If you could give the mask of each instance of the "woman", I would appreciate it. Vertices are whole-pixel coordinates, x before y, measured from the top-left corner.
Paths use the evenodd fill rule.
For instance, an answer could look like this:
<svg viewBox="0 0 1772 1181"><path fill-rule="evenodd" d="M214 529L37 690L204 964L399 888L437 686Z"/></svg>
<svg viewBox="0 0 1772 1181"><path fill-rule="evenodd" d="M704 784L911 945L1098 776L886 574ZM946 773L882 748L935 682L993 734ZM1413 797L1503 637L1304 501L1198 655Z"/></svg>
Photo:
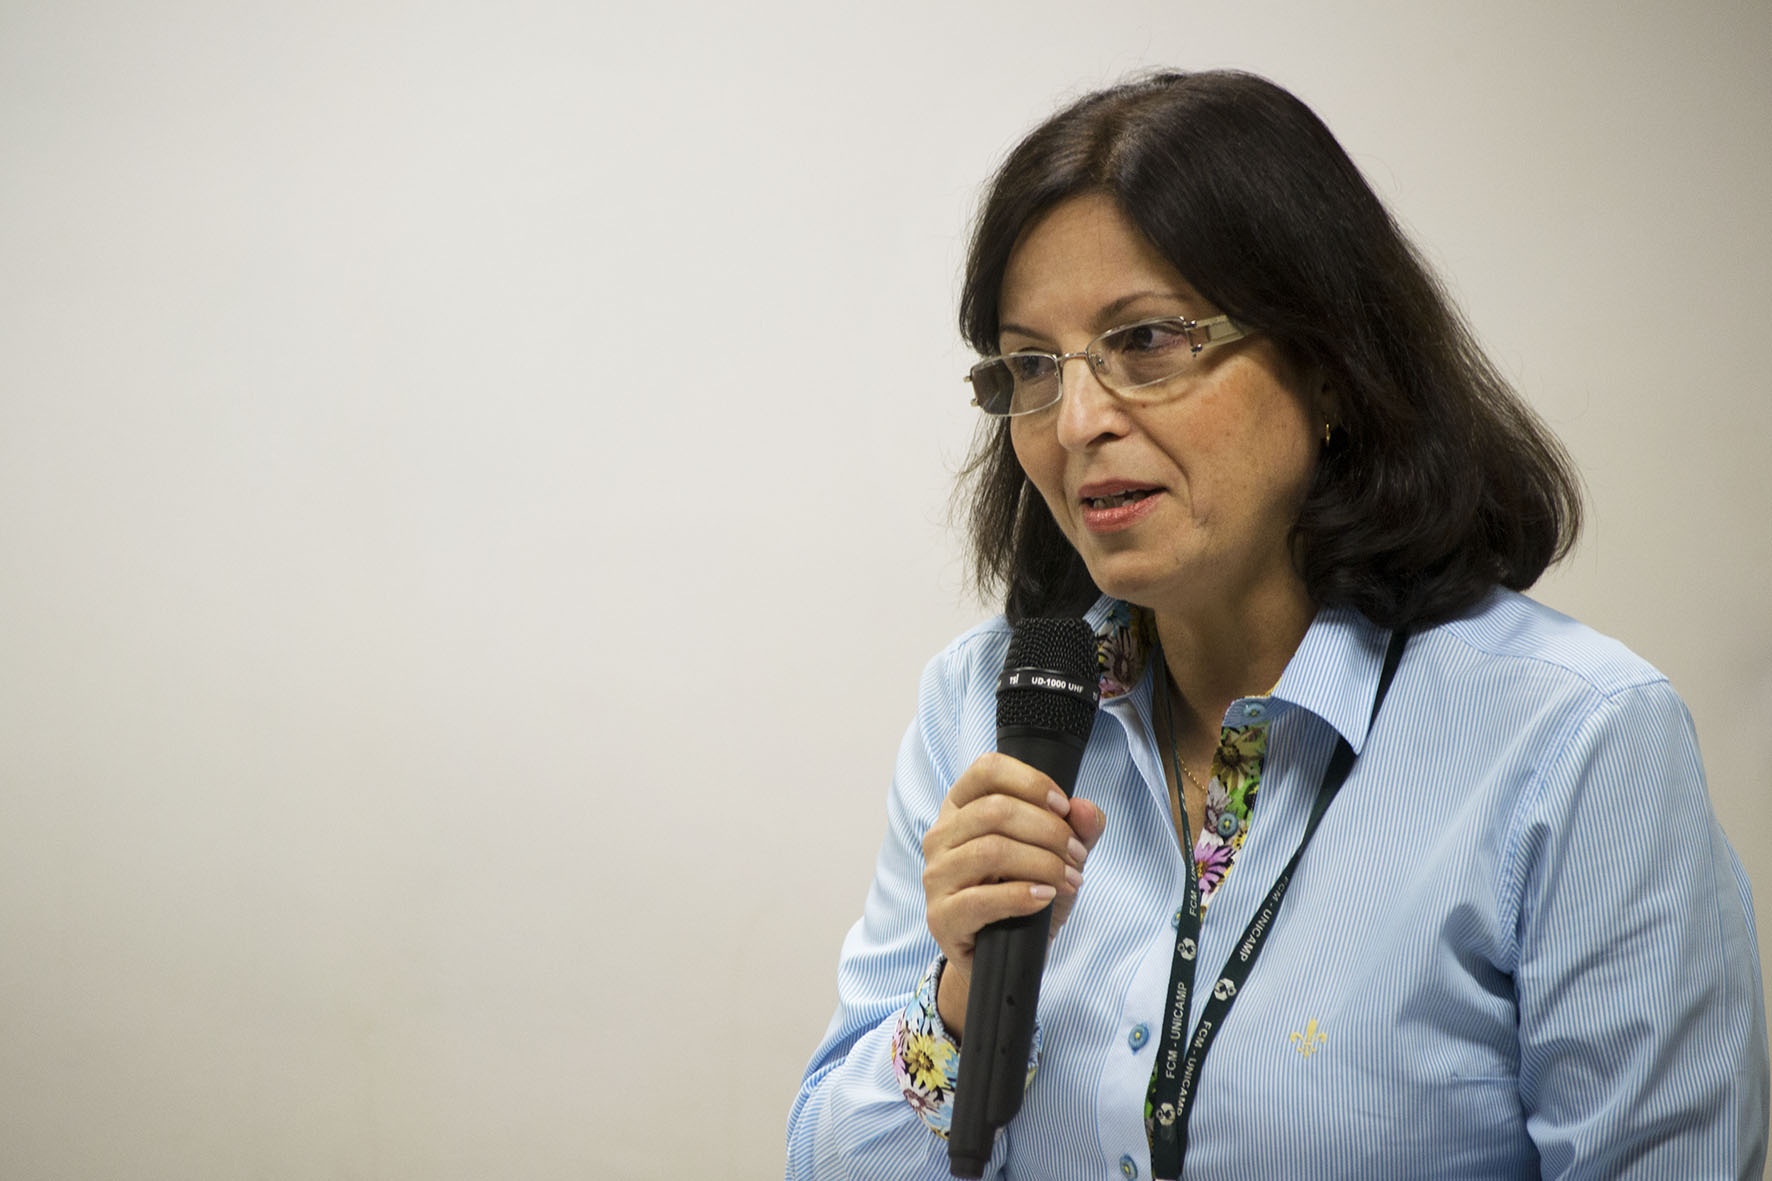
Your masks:
<svg viewBox="0 0 1772 1181"><path fill-rule="evenodd" d="M1622 647L1519 595L1574 542L1580 499L1563 452L1486 362L1434 282L1326 127L1295 97L1252 75L1160 74L1086 97L1033 132L1007 159L986 197L969 255L960 322L984 360L969 375L976 401L997 420L971 462L973 539L982 578L1005 591L1005 615L966 633L931 663L896 769L887 834L864 915L843 946L839 1007L790 1116L789 1177L945 1178L945 1132L963 1037L974 938L985 924L1055 905L1039 1018L1041 1048L1021 1112L998 1137L989 1172L1007 1177L1758 1177L1765 1151L1768 1078L1763 1004L1746 878L1712 817L1688 714L1664 678ZM1103 702L1070 801L1034 769L994 754L994 691L1013 621L1080 613L1097 632Z"/></svg>

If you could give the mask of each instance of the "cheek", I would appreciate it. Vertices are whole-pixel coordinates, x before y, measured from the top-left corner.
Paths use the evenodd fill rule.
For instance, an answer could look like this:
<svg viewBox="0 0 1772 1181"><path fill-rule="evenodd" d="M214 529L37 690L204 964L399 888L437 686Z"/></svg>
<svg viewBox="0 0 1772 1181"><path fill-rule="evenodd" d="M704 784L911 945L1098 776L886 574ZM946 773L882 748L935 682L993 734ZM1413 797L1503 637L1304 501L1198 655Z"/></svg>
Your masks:
<svg viewBox="0 0 1772 1181"><path fill-rule="evenodd" d="M1196 520L1229 528L1291 528L1308 490L1317 456L1291 415L1284 413L1230 424L1210 445L1196 447L1186 484L1190 509ZM1259 430L1249 429L1255 421L1262 424Z"/></svg>
<svg viewBox="0 0 1772 1181"><path fill-rule="evenodd" d="M1057 448L1049 430L1044 431L1025 419L1016 419L1011 425L1010 432L1014 453L1024 473L1050 505L1055 486L1062 476L1062 459L1055 455Z"/></svg>
<svg viewBox="0 0 1772 1181"><path fill-rule="evenodd" d="M1283 457L1277 456L1275 465L1266 473L1266 479L1261 482L1261 494L1266 503L1266 511L1289 530L1296 520L1310 486L1314 471L1316 455L1313 449L1299 445L1293 448L1290 454Z"/></svg>

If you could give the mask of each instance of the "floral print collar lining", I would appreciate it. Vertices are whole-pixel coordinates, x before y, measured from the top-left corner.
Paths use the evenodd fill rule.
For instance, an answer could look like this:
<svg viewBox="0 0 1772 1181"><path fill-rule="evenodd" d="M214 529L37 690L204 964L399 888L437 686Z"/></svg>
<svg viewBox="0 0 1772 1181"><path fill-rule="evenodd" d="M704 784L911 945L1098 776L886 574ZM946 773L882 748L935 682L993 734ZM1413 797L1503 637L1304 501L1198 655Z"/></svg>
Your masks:
<svg viewBox="0 0 1772 1181"><path fill-rule="evenodd" d="M1101 699L1105 701L1129 694L1142 675L1155 641L1154 620L1149 613L1126 602L1109 599L1103 621L1096 627L1098 676Z"/></svg>

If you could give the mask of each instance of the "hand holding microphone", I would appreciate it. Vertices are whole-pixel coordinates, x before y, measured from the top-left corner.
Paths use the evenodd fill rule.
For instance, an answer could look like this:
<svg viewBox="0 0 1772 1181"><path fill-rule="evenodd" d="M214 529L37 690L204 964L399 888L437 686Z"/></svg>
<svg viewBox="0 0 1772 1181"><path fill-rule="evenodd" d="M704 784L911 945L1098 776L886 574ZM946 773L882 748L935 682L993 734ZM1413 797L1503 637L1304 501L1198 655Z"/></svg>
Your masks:
<svg viewBox="0 0 1772 1181"><path fill-rule="evenodd" d="M1086 799L1067 800L1047 775L994 751L977 759L951 789L938 820L925 837L925 884L929 925L948 962L938 1000L940 1015L951 1033L963 1038L977 934L988 923L1052 908L1051 930L1054 935L1069 915L1078 887L1065 870L1082 874L1083 860L1102 832L1105 817Z"/></svg>
<svg viewBox="0 0 1772 1181"><path fill-rule="evenodd" d="M998 690L998 753L983 755L957 780L924 842L928 922L948 961L937 1002L944 1022L963 1044L949 1143L951 1164L957 1177L980 1177L996 1131L1019 1110L1047 941L1068 914L1081 882L1082 862L1104 829L1104 816L1091 802L1068 799L1095 713L1096 683L1093 634L1081 620L1030 619L1017 626Z"/></svg>

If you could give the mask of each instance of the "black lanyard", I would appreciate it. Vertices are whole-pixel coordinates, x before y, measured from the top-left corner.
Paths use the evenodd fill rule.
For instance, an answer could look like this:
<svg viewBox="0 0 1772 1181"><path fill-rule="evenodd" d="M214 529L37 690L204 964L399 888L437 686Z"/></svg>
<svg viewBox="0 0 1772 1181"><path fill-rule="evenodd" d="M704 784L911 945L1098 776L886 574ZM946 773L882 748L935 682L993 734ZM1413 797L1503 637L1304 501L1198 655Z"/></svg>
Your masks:
<svg viewBox="0 0 1772 1181"><path fill-rule="evenodd" d="M1179 1179L1187 1147L1187 1126L1204 1060L1248 976L1283 903L1293 873L1324 814L1352 768L1356 754L1344 736L1339 738L1316 796L1300 843L1245 931L1216 983L1191 1040L1186 1035L1201 925L1199 885L1185 803L1178 800L1187 870L1186 906L1179 918L1169 989L1169 1015L1161 1035L1152 1089L1150 1121L1153 1174L1161 1181ZM1368 735L1400 661L1407 635L1400 629L1392 632L1368 722ZM1157 709L1171 733L1170 755L1174 757L1174 720L1168 709L1167 671L1157 650ZM1178 794L1181 782L1179 764L1175 771Z"/></svg>

